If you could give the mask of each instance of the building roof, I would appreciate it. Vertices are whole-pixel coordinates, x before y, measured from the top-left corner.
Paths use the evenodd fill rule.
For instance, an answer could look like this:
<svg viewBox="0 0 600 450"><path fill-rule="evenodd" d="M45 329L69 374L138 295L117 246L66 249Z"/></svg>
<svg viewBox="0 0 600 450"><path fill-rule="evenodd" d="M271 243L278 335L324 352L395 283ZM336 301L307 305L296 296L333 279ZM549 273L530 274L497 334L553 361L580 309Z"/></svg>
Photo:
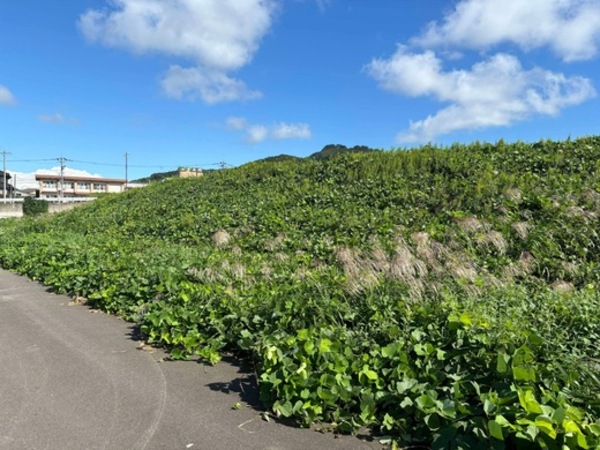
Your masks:
<svg viewBox="0 0 600 450"><path fill-rule="evenodd" d="M61 180L61 178L65 181L87 182L98 183L119 183L123 184L127 181L124 179L114 179L94 177L81 177L64 175L62 178L60 175L50 174L36 174L35 177L37 181L44 180Z"/></svg>

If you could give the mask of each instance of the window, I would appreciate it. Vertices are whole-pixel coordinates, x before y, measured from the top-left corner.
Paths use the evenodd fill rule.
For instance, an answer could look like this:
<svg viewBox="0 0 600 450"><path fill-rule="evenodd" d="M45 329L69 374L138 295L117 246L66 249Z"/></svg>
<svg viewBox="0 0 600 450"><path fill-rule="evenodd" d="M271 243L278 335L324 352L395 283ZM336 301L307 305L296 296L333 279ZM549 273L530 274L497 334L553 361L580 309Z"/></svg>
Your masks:
<svg viewBox="0 0 600 450"><path fill-rule="evenodd" d="M83 190L89 191L90 189L90 183L86 182L78 182L77 185L78 189Z"/></svg>
<svg viewBox="0 0 600 450"><path fill-rule="evenodd" d="M106 185L101 183L94 183L93 186L93 188L95 192L105 192L106 190Z"/></svg>
<svg viewBox="0 0 600 450"><path fill-rule="evenodd" d="M56 189L56 181L52 181L46 180L42 182L43 184L43 188L48 189Z"/></svg>
<svg viewBox="0 0 600 450"><path fill-rule="evenodd" d="M63 189L66 190L73 190L74 188L74 182L71 182L67 181L63 183Z"/></svg>

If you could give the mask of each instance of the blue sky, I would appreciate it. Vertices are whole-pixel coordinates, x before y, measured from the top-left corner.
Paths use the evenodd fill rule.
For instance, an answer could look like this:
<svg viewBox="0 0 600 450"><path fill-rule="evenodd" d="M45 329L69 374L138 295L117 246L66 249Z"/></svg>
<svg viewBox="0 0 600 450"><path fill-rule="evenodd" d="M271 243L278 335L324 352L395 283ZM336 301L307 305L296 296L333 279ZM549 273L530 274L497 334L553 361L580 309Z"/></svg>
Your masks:
<svg viewBox="0 0 600 450"><path fill-rule="evenodd" d="M125 152L129 153L129 179L184 166L214 167L221 161L234 165L283 153L305 157L328 144L363 145L381 149L408 148L430 142L445 145L475 141L562 139L598 133L600 66L600 0L343 0L7 0L0 2L0 151L8 151L7 168L25 180L28 173L58 166L57 158L66 156L69 169L124 179Z"/></svg>

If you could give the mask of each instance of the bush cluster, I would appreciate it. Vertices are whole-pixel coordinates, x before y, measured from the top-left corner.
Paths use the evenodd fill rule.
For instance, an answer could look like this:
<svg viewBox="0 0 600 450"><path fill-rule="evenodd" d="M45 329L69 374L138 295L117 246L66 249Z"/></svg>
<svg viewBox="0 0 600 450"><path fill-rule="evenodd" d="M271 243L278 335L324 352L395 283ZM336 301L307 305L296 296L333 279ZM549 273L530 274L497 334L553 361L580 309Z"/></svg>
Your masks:
<svg viewBox="0 0 600 450"><path fill-rule="evenodd" d="M25 197L23 203L23 214L26 216L35 216L49 212L48 211L48 202L42 199L35 199L31 197Z"/></svg>

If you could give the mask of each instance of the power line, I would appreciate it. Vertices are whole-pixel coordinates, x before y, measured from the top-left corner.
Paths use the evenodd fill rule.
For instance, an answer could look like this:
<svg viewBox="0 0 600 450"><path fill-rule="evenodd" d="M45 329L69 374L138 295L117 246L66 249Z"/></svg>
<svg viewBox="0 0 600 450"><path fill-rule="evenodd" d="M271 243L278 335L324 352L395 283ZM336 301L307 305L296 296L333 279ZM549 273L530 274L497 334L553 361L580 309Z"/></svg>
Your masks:
<svg viewBox="0 0 600 450"><path fill-rule="evenodd" d="M127 190L128 186L128 159L129 153L127 152L124 153L125 161L125 191Z"/></svg>
<svg viewBox="0 0 600 450"><path fill-rule="evenodd" d="M123 167L123 164L107 163L95 162L89 161L75 160L69 159L68 162L73 162L81 164L86 164L100 166ZM170 164L164 164L162 165L130 165L127 167L142 168L167 168L173 166Z"/></svg>
<svg viewBox="0 0 600 450"><path fill-rule="evenodd" d="M61 157L57 158L60 164L60 177L59 196L61 203L63 199L64 189L64 171L66 164L67 158L65 158L61 156Z"/></svg>
<svg viewBox="0 0 600 450"><path fill-rule="evenodd" d="M6 199L7 183L6 162L6 156L11 153L6 151L2 151L1 153L3 157L3 197L5 201Z"/></svg>
<svg viewBox="0 0 600 450"><path fill-rule="evenodd" d="M17 160L7 160L7 162L15 163L34 162L40 162L53 161L57 159L55 158L49 158L47 159L37 159Z"/></svg>
<svg viewBox="0 0 600 450"><path fill-rule="evenodd" d="M123 165L122 164L108 163L103 163L87 161L68 159L69 162L73 162L83 164L95 165L100 166L101 166L122 167Z"/></svg>
<svg viewBox="0 0 600 450"><path fill-rule="evenodd" d="M123 167L123 164L101 162L73 159L62 157L58 158L25 159L17 160L7 160L7 162L16 163L33 163L37 162L60 161L64 164L67 162L97 166L114 167ZM126 168L144 168L167 169L175 166L172 164L148 165L130 164L125 160ZM185 166L199 167L216 166L222 168L233 167L224 161L214 163L188 164L179 164L178 167Z"/></svg>

